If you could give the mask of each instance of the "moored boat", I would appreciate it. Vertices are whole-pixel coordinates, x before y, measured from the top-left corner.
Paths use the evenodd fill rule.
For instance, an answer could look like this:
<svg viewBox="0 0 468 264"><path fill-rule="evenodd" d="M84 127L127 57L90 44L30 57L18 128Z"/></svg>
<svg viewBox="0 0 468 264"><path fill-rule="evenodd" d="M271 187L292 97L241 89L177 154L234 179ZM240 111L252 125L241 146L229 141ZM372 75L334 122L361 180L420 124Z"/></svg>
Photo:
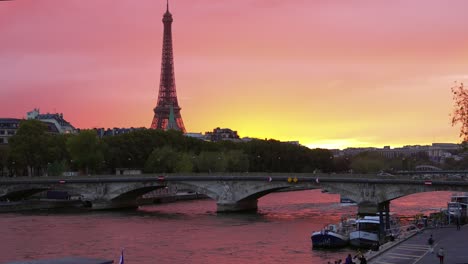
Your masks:
<svg viewBox="0 0 468 264"><path fill-rule="evenodd" d="M364 218L356 220L357 229L350 233L350 241L351 245L356 247L363 248L370 248L374 246L379 244L379 239L380 221L378 217L365 216Z"/></svg>
<svg viewBox="0 0 468 264"><path fill-rule="evenodd" d="M467 211L468 203L468 194L466 193L455 193L451 195L451 200L452 201L448 202L447 211L449 222L449 223L453 223L454 222L459 221L460 224L465 224L467 221L468 215Z"/></svg>
<svg viewBox="0 0 468 264"><path fill-rule="evenodd" d="M331 224L319 231L313 232L311 236L312 244L314 248L337 248L347 246L349 243L349 233L354 229L355 225L355 219L348 219L342 221L339 225Z"/></svg>

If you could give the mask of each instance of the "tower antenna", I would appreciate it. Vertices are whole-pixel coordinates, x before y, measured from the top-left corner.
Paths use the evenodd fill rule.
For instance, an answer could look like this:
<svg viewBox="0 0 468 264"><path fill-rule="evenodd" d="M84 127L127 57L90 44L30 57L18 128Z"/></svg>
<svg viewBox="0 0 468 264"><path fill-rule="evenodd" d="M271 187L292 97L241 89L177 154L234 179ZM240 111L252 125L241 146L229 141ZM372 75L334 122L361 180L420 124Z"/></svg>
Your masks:
<svg viewBox="0 0 468 264"><path fill-rule="evenodd" d="M169 0L167 0L167 12L169 12L169 3L168 5Z"/></svg>

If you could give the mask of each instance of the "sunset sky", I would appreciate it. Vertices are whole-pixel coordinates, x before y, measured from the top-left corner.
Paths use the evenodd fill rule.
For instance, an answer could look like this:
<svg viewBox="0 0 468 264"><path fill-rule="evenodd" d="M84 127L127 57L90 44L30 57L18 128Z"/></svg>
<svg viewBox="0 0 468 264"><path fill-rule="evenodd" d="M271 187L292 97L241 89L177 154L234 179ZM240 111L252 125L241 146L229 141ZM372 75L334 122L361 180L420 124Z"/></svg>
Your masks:
<svg viewBox="0 0 468 264"><path fill-rule="evenodd" d="M398 0L338 1L322 0L170 0L170 11L173 15L173 34L177 93L185 126L188 132L205 132L217 127L227 127L238 131L240 136L294 140L310 147L340 148L389 145L393 147L436 142L459 142L458 127L451 127L450 120L453 104L450 89L456 81L468 81L468 1ZM159 83L163 25L161 20L166 8L165 0L16 0L0 2L0 117L22 118L35 107L44 112L59 112L77 128L112 127L149 127L152 121Z"/></svg>

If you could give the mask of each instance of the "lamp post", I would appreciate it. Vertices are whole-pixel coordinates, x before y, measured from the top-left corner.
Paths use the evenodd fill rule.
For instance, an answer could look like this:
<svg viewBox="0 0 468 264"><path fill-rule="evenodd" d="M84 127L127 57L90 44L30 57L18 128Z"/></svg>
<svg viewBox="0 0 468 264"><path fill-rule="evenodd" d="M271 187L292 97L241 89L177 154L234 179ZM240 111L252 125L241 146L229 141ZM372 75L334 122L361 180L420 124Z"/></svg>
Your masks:
<svg viewBox="0 0 468 264"><path fill-rule="evenodd" d="M15 177L16 175L15 161L12 161L11 164L11 168L10 175L11 177Z"/></svg>
<svg viewBox="0 0 468 264"><path fill-rule="evenodd" d="M51 163L49 162L48 161L47 166L46 176L47 178L50 174L50 167Z"/></svg>

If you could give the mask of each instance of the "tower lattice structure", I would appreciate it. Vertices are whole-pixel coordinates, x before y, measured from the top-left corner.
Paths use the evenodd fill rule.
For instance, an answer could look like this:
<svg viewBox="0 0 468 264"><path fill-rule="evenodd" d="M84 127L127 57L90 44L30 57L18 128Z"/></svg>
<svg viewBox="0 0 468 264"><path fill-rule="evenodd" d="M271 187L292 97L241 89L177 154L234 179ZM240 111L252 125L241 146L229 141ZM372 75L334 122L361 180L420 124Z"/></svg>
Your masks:
<svg viewBox="0 0 468 264"><path fill-rule="evenodd" d="M167 1L167 9L163 17L162 21L164 25L162 56L161 70L160 83L157 104L154 110L154 117L151 126L152 129L159 129L163 130L172 129L179 130L185 133L186 132L180 112L181 109L178 103L175 81L173 52L172 39L172 24L173 20L172 15L169 11L169 6Z"/></svg>

